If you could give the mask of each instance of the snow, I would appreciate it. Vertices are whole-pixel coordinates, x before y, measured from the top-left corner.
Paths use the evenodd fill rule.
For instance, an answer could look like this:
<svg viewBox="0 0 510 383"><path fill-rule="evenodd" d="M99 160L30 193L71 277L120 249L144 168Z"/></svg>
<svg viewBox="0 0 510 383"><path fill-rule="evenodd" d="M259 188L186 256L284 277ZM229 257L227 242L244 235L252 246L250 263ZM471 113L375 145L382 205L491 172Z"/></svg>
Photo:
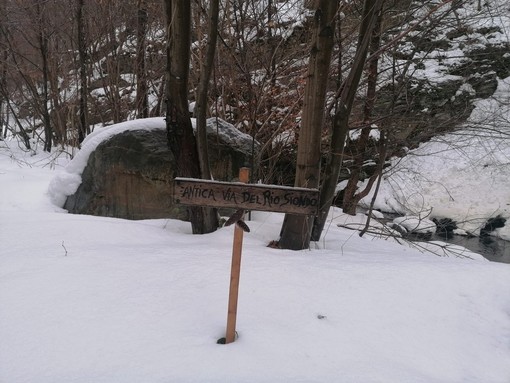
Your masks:
<svg viewBox="0 0 510 383"><path fill-rule="evenodd" d="M382 211L419 216L426 212L432 218L450 218L457 222L458 228L477 235L489 218L500 215L508 220L510 216L510 165L510 83L510 77L498 80L498 87L492 98L474 101L475 107L464 127L457 131L436 137L411 151L403 158L391 158L391 165L386 171L374 207ZM499 237L510 240L510 224L494 233ZM373 192L361 201L366 207L370 204Z"/></svg>
<svg viewBox="0 0 510 383"><path fill-rule="evenodd" d="M225 335L233 226L207 235L192 235L189 223L167 219L137 221L69 214L52 203L65 174L82 167L86 151L118 128L112 127L90 136L71 164L62 156L23 153L9 143L0 143L0 243L0 382L18 383L213 382L341 382L505 383L510 381L510 268L507 264L493 263L474 257L438 256L373 235L360 238L355 231L337 226L346 220L363 222L362 216L350 218L333 211L323 238L308 250L295 252L270 248L266 245L277 237L284 216L274 213L252 213L251 232L244 239L237 324L238 340L230 345L217 345L216 340ZM161 122L147 121L148 128Z"/></svg>
<svg viewBox="0 0 510 383"><path fill-rule="evenodd" d="M378 128L374 123L371 127L369 134L369 138L374 140L375 141L379 141L380 139L380 132ZM349 138L351 141L355 141L359 139L361 135L362 131L362 129L353 129L355 130L351 130L348 132Z"/></svg>
<svg viewBox="0 0 510 383"><path fill-rule="evenodd" d="M417 216L404 216L402 217L398 217L393 220L394 223L403 227L409 232L414 233L419 233L423 234L428 233L436 233L436 226L434 222L428 219Z"/></svg>

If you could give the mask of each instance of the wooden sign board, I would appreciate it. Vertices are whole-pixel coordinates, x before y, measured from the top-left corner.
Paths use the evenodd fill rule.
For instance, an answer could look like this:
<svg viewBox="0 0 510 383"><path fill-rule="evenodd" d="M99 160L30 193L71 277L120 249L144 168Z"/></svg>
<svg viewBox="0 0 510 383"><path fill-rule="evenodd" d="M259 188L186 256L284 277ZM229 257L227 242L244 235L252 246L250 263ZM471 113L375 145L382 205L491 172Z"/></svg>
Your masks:
<svg viewBox="0 0 510 383"><path fill-rule="evenodd" d="M231 183L188 178L174 178L174 198L177 203L188 205L194 205L214 207L220 207L240 209L289 213L301 215L316 215L319 207L319 190L311 189L259 184Z"/></svg>
<svg viewBox="0 0 510 383"><path fill-rule="evenodd" d="M241 220L245 210L255 210L307 215L316 215L319 207L319 191L315 189L298 188L281 186L256 184L247 184L249 177L249 168L241 168L239 175L240 183L221 182L187 178L174 178L174 196L175 202L187 205L233 208L238 210L241 214ZM236 337L236 324L240 269L243 237L243 230L236 225L234 232L228 310L226 336L218 340L218 343L226 344L234 342Z"/></svg>

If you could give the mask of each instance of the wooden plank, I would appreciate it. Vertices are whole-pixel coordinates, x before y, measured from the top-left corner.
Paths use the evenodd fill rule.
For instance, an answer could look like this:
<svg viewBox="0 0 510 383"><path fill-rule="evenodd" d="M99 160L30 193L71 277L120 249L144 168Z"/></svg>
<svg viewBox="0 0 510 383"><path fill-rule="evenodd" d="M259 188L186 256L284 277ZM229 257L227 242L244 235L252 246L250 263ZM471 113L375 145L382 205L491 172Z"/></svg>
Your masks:
<svg viewBox="0 0 510 383"><path fill-rule="evenodd" d="M232 256L231 270L230 285L228 307L227 322L225 342L227 344L235 341L238 297L240 275L241 259L243 239L244 231L235 224L234 234ZM240 168L239 178L241 182L248 182L249 178L249 168Z"/></svg>
<svg viewBox="0 0 510 383"><path fill-rule="evenodd" d="M319 207L319 191L315 189L298 188L282 186L255 184L232 183L186 178L175 178L174 183L174 198L177 203L202 206L234 208L238 209L266 211L308 215L316 215Z"/></svg>

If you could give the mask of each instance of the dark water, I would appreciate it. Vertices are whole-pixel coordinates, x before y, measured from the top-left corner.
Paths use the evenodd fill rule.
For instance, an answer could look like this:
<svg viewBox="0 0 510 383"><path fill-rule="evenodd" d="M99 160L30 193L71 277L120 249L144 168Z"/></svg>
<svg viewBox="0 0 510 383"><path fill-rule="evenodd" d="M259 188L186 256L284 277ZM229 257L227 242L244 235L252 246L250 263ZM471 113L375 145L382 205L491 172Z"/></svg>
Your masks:
<svg viewBox="0 0 510 383"><path fill-rule="evenodd" d="M435 234L430 238L426 238L426 240L436 241L440 241L464 247L476 253L480 254L490 261L505 263L510 265L510 241L506 241L502 239L488 235L487 236L473 237L455 235L447 238ZM385 218L378 221L387 224L400 215L395 214L385 213ZM412 234L408 234L407 239L412 241L414 240L423 241L423 238L416 237Z"/></svg>
<svg viewBox="0 0 510 383"><path fill-rule="evenodd" d="M481 254L490 261L499 262L510 264L510 241L506 241L495 237L490 236L474 237L454 236L446 240L442 237L434 235L433 239L462 246L474 252Z"/></svg>

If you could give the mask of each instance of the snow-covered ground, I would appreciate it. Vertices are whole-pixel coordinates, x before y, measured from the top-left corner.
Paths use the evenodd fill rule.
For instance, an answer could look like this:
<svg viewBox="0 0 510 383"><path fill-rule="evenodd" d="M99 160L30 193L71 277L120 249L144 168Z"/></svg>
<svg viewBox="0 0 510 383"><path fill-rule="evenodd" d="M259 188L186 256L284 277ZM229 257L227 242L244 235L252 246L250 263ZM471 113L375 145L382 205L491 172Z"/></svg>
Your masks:
<svg viewBox="0 0 510 383"><path fill-rule="evenodd" d="M268 242L277 238L283 215L255 212L244 242L237 325L239 339L231 345L217 345L216 340L225 335L233 230L232 226L208 235L192 235L189 224L173 220L136 221L68 214L53 203L56 191L48 192L50 180L62 176L67 159L41 154L31 156L21 153L13 142L0 145L0 383L40 383L237 382L339 382L508 383L510 379L510 266L491 262L471 254L472 258L440 257L387 240L359 236L352 230L336 226L340 223L347 225L363 217L344 217L334 210L323 240L308 250L296 252L268 248Z"/></svg>

